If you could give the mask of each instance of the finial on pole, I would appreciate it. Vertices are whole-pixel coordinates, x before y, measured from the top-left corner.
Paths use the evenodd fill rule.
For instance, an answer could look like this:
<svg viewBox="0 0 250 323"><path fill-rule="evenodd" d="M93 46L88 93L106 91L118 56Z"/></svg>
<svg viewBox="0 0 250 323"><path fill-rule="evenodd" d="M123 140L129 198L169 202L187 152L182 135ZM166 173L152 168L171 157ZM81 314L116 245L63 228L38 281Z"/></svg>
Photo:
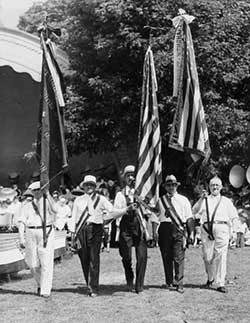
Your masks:
<svg viewBox="0 0 250 323"><path fill-rule="evenodd" d="M61 29L59 28L55 28L50 25L49 24L48 22L49 18L52 14L49 15L47 11L44 11L42 12L43 16L43 21L39 26L37 30L39 34L43 32L46 39L50 38L51 34L53 34L57 38L61 36Z"/></svg>

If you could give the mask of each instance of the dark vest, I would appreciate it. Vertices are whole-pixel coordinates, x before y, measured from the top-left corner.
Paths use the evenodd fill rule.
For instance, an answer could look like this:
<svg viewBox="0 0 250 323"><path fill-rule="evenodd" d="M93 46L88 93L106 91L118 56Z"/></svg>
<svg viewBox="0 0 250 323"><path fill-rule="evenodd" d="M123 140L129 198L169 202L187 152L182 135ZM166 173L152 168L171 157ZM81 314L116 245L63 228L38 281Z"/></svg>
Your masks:
<svg viewBox="0 0 250 323"><path fill-rule="evenodd" d="M133 235L140 236L141 234L140 224L138 218L136 214L136 211L130 211L125 214L122 217L120 224L120 231L126 232ZM127 206L131 203L128 196L126 194L125 196L125 191L124 189L123 193L126 199L126 202Z"/></svg>

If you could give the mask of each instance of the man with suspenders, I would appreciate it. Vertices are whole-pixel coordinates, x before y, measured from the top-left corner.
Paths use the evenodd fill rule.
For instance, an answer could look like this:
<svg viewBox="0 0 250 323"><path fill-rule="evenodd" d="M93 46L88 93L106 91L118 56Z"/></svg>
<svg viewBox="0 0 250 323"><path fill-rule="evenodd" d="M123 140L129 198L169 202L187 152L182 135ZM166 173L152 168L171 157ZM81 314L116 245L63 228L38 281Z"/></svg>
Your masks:
<svg viewBox="0 0 250 323"><path fill-rule="evenodd" d="M171 290L175 290L180 293L184 293L183 285L185 250L185 244L186 240L185 237L187 228L189 242L193 242L194 221L190 202L186 197L178 193L177 194L177 189L180 184L174 175L168 175L163 185L167 193L159 198L159 213L160 225L158 230L159 244L164 268L166 285L165 287Z"/></svg>
<svg viewBox="0 0 250 323"><path fill-rule="evenodd" d="M78 248L78 252L85 280L88 287L88 295L92 297L97 297L99 290L100 253L103 231L103 226L104 222L114 219L126 213L128 208L127 207L121 210L115 210L110 202L103 196L96 192L96 177L91 175L87 175L79 186L84 189L85 194L76 198L73 205L72 215L71 219L68 223L69 230L72 232L79 242L80 248Z"/></svg>
<svg viewBox="0 0 250 323"><path fill-rule="evenodd" d="M230 199L224 196L221 196L222 182L220 178L216 176L211 179L209 183L210 194L209 196L205 190L201 197L193 207L193 212L196 218L200 218L201 228L201 234L203 257L206 271L208 278L205 288L211 288L213 283L216 283L218 292L226 293L225 283L227 256L229 240L231 235L235 234L238 216L237 211Z"/></svg>

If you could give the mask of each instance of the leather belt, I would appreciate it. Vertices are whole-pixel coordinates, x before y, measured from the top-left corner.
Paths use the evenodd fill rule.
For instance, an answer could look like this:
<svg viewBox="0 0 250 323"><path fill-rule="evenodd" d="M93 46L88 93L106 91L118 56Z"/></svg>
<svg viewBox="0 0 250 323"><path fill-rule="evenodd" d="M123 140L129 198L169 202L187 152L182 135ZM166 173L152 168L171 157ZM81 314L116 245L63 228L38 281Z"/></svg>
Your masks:
<svg viewBox="0 0 250 323"><path fill-rule="evenodd" d="M226 221L214 221L213 224L224 224L228 225L228 222ZM204 222L204 224L207 224L209 222Z"/></svg>
<svg viewBox="0 0 250 323"><path fill-rule="evenodd" d="M28 226L29 229L43 229L43 226ZM52 223L51 225L47 225L46 228L49 228L53 226Z"/></svg>

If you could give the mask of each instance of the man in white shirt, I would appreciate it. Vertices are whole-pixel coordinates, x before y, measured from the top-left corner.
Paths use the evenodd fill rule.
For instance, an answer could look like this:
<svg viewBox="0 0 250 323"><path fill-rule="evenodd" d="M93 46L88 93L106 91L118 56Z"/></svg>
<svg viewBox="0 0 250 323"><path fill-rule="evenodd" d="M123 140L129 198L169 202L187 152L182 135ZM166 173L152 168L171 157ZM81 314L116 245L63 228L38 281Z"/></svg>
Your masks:
<svg viewBox="0 0 250 323"><path fill-rule="evenodd" d="M180 184L174 175L168 175L163 185L167 193L159 199L159 216L160 224L158 232L159 238L159 244L165 273L166 287L171 290L175 290L180 293L184 293L183 284L184 270L185 248L186 241L185 236L185 230L187 229L190 242L192 243L193 241L194 221L190 202L185 196L181 195L177 192L177 189Z"/></svg>
<svg viewBox="0 0 250 323"><path fill-rule="evenodd" d="M51 292L53 276L54 254L54 227L56 210L53 204L53 200L49 193L45 193L40 190L40 181L33 182L28 188L30 190L24 194L29 198L24 201L20 211L19 224L19 228L20 244L21 248L25 248L25 260L31 271L37 284L37 291L38 295L47 298L50 296ZM44 243L44 233L43 229L44 223L44 205L43 194L46 194L46 199L45 203L46 209L46 238L47 242L45 247Z"/></svg>
<svg viewBox="0 0 250 323"><path fill-rule="evenodd" d="M68 223L69 230L76 235L80 243L81 248L77 251L80 259L83 272L88 289L89 296L94 297L98 296L99 288L100 255L101 244L103 233L103 227L104 221L108 221L119 217L126 213L128 209L127 207L120 210L115 210L110 202L103 196L96 193L96 177L91 175L87 175L79 186L84 189L85 194L76 198L73 205L72 216Z"/></svg>
<svg viewBox="0 0 250 323"><path fill-rule="evenodd" d="M119 252L122 259L128 290L132 291L134 287L134 275L132 267L132 247L135 247L136 262L136 266L135 289L136 293L140 293L143 291L147 260L147 246L144 234L144 230L141 226L136 209L131 209L128 213L119 220L119 240ZM134 183L135 167L132 165L127 165L124 169L123 176L125 183L125 187L119 192L117 192L114 202L114 206L119 209L125 208L129 205L134 203L134 192L135 194Z"/></svg>
<svg viewBox="0 0 250 323"><path fill-rule="evenodd" d="M219 177L213 177L209 183L210 194L209 196L205 190L201 197L193 207L193 212L196 218L200 218L201 228L201 234L203 257L206 271L208 278L205 288L211 288L213 283L216 283L218 292L226 293L225 283L226 269L228 246L231 235L236 235L236 228L238 216L237 211L230 199L224 196L221 196L222 182Z"/></svg>

